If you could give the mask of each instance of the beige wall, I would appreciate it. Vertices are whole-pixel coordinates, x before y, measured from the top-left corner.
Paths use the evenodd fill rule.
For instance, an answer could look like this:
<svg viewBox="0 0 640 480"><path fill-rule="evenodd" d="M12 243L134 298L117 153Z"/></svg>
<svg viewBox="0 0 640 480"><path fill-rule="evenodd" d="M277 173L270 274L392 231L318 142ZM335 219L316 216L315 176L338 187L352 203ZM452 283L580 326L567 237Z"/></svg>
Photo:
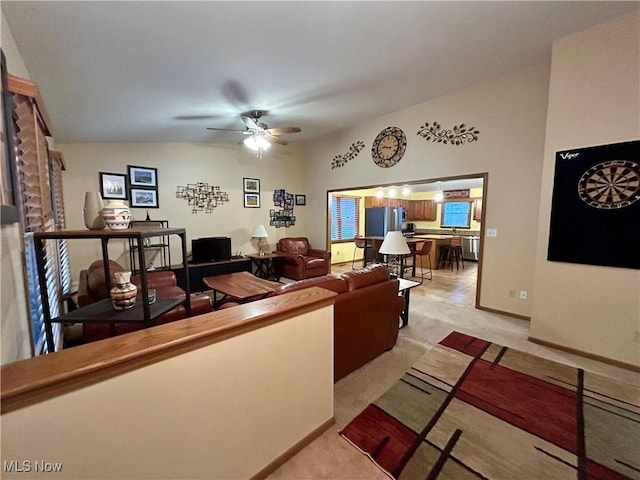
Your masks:
<svg viewBox="0 0 640 480"><path fill-rule="evenodd" d="M533 286L533 271L538 214L539 188L543 154L549 67L540 65L378 118L321 139L309 145L306 153L311 200L310 205L318 218L325 216L327 190L394 183L401 184L414 180L439 178L488 172L489 177L484 189L484 207L486 211L486 227L497 228L498 237L483 239L484 257L480 305L520 315L531 315L529 302L509 297L509 290L531 290ZM402 128L408 137L405 157L393 168L379 168L371 161L370 150L372 141L383 128L393 125ZM480 130L479 141L462 146L454 146L428 142L415 134L426 121L437 121L444 126L464 123ZM331 169L331 161L334 156L345 151L357 140L365 141L366 148L343 168ZM309 233L314 244L326 244L325 221L310 224Z"/></svg>
<svg viewBox="0 0 640 480"><path fill-rule="evenodd" d="M250 478L315 430L333 418L333 306L328 306L110 379L2 416L2 461L31 461L32 471L23 473L3 472L2 478L38 478L89 479ZM62 462L62 470L59 474L35 472L35 461ZM50 434L42 435L44 427Z"/></svg>
<svg viewBox="0 0 640 480"><path fill-rule="evenodd" d="M127 173L127 164L158 168L159 196L159 209L149 209L150 218L168 220L170 226L186 228L190 251L190 239L208 236L231 236L233 251L240 251L244 254L257 252L251 233L256 224L264 224L269 235L269 248L274 250L278 238L305 234L307 223L312 221L309 207L299 205L293 209L297 217L296 226L289 228L269 227L269 209L273 207L272 190L282 188L291 193L306 193L305 167L294 145L285 147L275 146L257 160L255 154L234 144L229 145L172 143L160 144L103 144L58 144L56 148L64 153L67 169L63 177L63 182L68 228L84 228L82 211L85 191L99 191L99 172ZM210 215L202 212L193 215L186 201L175 197L176 186L204 182L218 186L229 195L230 201L218 207ZM75 241L69 243L73 279L77 280L79 271L101 257L99 241ZM261 208L243 208L243 176L261 179ZM128 264L128 252L125 248L126 242L111 241L110 246L110 258ZM172 264L181 261L178 238L173 238ZM137 220L145 220L146 209L132 209L132 217Z"/></svg>
<svg viewBox="0 0 640 480"><path fill-rule="evenodd" d="M635 14L556 41L553 47L546 140L540 206L538 239L536 252L533 315L530 331L532 337L640 366L640 270L550 262L546 260L548 241L555 152L572 148L628 141L640 138L640 14Z"/></svg>
<svg viewBox="0 0 640 480"><path fill-rule="evenodd" d="M31 345L28 314L25 294L22 253L21 230L18 223L8 225L3 225L0 232L1 252L1 284L0 315L1 363L5 364L31 356ZM8 72L25 78L29 76L4 16L1 16L1 44L6 60Z"/></svg>

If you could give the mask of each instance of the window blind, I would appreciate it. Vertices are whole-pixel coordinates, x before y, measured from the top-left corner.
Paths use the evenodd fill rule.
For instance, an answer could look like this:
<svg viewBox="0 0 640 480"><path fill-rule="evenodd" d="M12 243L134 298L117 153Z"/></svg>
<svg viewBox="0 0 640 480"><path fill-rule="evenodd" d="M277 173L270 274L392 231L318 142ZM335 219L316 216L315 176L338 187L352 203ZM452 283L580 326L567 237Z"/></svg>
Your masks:
<svg viewBox="0 0 640 480"><path fill-rule="evenodd" d="M360 197L356 197L332 195L331 218L331 241L345 241L352 240L358 235L359 227Z"/></svg>

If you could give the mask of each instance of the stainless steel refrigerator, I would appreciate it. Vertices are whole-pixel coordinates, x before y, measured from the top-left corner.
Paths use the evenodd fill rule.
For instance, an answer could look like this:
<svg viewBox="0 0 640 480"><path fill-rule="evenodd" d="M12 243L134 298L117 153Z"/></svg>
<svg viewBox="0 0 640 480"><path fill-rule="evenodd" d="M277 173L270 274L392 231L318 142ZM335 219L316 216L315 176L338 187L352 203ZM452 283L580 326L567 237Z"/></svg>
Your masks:
<svg viewBox="0 0 640 480"><path fill-rule="evenodd" d="M403 211L402 207L373 207L365 209L365 236L379 236L384 237L388 231L402 231L402 225Z"/></svg>

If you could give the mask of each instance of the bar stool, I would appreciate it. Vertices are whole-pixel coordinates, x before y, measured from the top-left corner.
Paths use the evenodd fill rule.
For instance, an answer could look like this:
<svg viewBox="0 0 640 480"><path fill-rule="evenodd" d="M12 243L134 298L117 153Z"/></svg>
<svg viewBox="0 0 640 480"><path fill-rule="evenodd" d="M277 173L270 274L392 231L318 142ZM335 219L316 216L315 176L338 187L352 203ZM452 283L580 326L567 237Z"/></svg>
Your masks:
<svg viewBox="0 0 640 480"><path fill-rule="evenodd" d="M428 280L432 280L432 275L433 275L432 271L431 258L430 254L433 247L434 240L428 240L422 243L420 250L416 253L419 257L421 274L421 285L424 280L424 275L423 260L424 256L427 256L429 265L429 275Z"/></svg>
<svg viewBox="0 0 640 480"><path fill-rule="evenodd" d="M354 249L352 263L352 269L355 269L355 263L356 253L358 249L364 249L366 245L366 240L362 238L358 237L354 237ZM363 268L366 264L366 260L364 257L364 253L363 255Z"/></svg>
<svg viewBox="0 0 640 480"><path fill-rule="evenodd" d="M442 263L442 266L446 266L448 261L451 271L453 271L453 261L455 260L457 271L459 268L459 263L462 262L462 267L464 270L464 261L462 253L462 244L461 237L452 237L449 245L442 245L440 248L440 252L438 260L438 268Z"/></svg>

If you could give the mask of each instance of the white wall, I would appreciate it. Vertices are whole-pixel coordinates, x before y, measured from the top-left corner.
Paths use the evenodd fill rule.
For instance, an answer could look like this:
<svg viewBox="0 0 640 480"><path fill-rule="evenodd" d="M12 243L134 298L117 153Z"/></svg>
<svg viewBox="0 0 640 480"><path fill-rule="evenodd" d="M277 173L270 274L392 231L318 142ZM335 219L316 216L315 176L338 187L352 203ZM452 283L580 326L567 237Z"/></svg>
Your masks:
<svg viewBox="0 0 640 480"><path fill-rule="evenodd" d="M21 231L19 223L8 225L3 225L0 232L1 252L1 266L0 270L1 280L0 323L1 335L1 363L5 364L31 356L31 342L29 330L29 324L24 285L23 265L21 243ZM24 78L30 78L3 14L1 20L1 44L6 60L8 72Z"/></svg>
<svg viewBox="0 0 640 480"><path fill-rule="evenodd" d="M640 270L550 262L546 261L555 159L555 152L579 147L621 142L640 138L640 14L635 14L556 41L553 47L546 139L535 269L535 295L530 333L531 337L640 366ZM600 248L616 248L601 244Z"/></svg>
<svg viewBox="0 0 640 480"><path fill-rule="evenodd" d="M82 210L85 190L99 191L99 172L127 173L127 165L154 167L158 169L159 194L159 209L149 209L150 218L168 220L171 227L185 227L189 239L207 236L231 236L233 251L240 251L244 254L257 252L251 233L256 224L264 224L269 235L269 248L274 249L279 238L306 234L310 208L301 205L294 208L297 219L296 225L289 228L269 227L269 209L273 209L273 190L282 188L291 193L306 193L305 167L295 146L275 146L265 153L262 159L257 159L255 154L236 144L227 145L174 143L152 144L101 144L58 144L57 149L63 152L67 168L63 176L63 184L68 228L84 229ZM176 186L204 182L218 186L229 195L230 201L218 207L210 215L203 212L194 214L185 200L176 198ZM69 242L72 276L77 281L79 271L101 257L99 241L74 241ZM261 208L243 208L243 177L259 178L261 182ZM110 241L110 258L128 265L128 253L121 247L126 243ZM172 264L179 263L181 259L178 238L173 236ZM146 209L132 209L132 217L137 220L145 220Z"/></svg>
<svg viewBox="0 0 640 480"><path fill-rule="evenodd" d="M486 227L498 228L498 238L483 238L484 250L480 305L524 316L530 315L530 302L508 297L509 290L532 290L536 232L538 219L539 188L543 154L549 66L540 65L378 118L314 142L307 150L308 175L314 216L322 219L326 214L327 190L375 185L487 172L489 177L484 189L483 207L486 211ZM398 164L390 168L380 168L371 161L370 147L375 137L384 128L391 125L401 127L407 136L406 154ZM437 121L446 128L463 122L480 130L479 141L461 147L428 142L415 134L426 121ZM357 140L365 141L365 149L344 167L331 170L331 160L337 154L343 153ZM314 244L326 243L325 222L310 224L309 233Z"/></svg>
<svg viewBox="0 0 640 480"><path fill-rule="evenodd" d="M87 387L2 415L2 461L31 461L32 471L22 473L3 471L2 478L123 479L169 479L186 478L235 479L250 478L333 418L333 306L330 305L190 352L173 357ZM35 472L35 461L62 462L62 471L58 473ZM174 328L174 324L154 327L160 337L163 328ZM140 331L126 336L145 336L147 331ZM117 344L117 338L102 341ZM217 321L214 312L210 321ZM60 356L71 351L52 354Z"/></svg>

